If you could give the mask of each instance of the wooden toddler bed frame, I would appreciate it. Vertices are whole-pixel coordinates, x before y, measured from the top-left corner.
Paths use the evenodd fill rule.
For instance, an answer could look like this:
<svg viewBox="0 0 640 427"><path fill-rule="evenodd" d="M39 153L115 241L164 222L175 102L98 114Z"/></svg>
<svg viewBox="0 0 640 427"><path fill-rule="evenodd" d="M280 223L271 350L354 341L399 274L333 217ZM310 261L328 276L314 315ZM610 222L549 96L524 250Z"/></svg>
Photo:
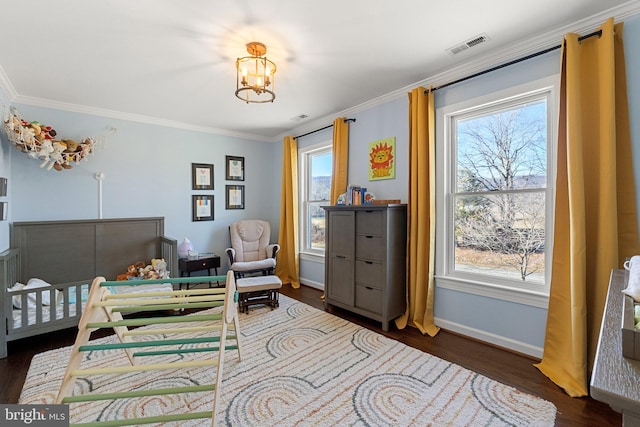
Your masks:
<svg viewBox="0 0 640 427"><path fill-rule="evenodd" d="M48 332L77 326L85 304L81 297L95 277L101 276L114 281L117 275L125 272L128 266L138 261L148 262L153 258L163 258L167 263L167 269L173 277L178 277L177 241L164 236L164 218L160 217L140 218L19 222L11 224L10 249L0 254L0 318L3 324L0 330L0 358L7 357L7 342ZM11 292L7 291L17 282L26 284L30 278L39 278L52 285L48 287ZM19 315L21 322L14 322L12 296L19 296L25 303L28 297L35 302L28 310L23 308ZM42 301L48 296L52 306L43 306ZM60 307L54 306L57 294Z"/></svg>

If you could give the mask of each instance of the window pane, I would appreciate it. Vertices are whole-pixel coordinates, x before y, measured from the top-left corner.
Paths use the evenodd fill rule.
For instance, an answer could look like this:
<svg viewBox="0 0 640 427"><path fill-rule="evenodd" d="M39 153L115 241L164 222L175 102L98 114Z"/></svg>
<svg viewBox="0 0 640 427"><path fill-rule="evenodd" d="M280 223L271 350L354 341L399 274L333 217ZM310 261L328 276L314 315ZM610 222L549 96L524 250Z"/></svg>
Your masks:
<svg viewBox="0 0 640 427"><path fill-rule="evenodd" d="M544 283L545 217L545 195L544 191L517 193L502 193L479 196L455 196L454 226L455 244L455 270L469 272L488 274L505 278Z"/></svg>
<svg viewBox="0 0 640 427"><path fill-rule="evenodd" d="M331 151L320 154L310 155L310 187L308 199L311 201L315 201L324 200L328 201L330 197L330 191L332 167L332 153Z"/></svg>
<svg viewBox="0 0 640 427"><path fill-rule="evenodd" d="M309 203L309 209L310 215L308 227L309 233L309 240L308 246L312 249L317 249L324 250L325 246L325 211L320 207L324 203Z"/></svg>
<svg viewBox="0 0 640 427"><path fill-rule="evenodd" d="M455 127L457 138L457 162L456 188L457 192L471 192L539 188L546 188L547 152L547 110L546 99L539 99L535 101L500 110L494 110L487 114L457 120Z"/></svg>

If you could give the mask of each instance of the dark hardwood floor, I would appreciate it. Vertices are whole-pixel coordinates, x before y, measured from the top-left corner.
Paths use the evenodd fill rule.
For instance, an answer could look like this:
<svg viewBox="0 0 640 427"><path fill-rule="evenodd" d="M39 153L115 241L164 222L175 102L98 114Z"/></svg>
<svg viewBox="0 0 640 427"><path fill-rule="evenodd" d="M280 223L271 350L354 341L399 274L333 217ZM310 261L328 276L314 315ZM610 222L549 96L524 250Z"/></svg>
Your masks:
<svg viewBox="0 0 640 427"><path fill-rule="evenodd" d="M536 369L533 365L536 361L532 358L481 343L443 330L434 338L422 335L414 327L399 331L393 327L389 332L383 332L379 323L331 306L328 311L333 314L394 339L405 344L482 374L490 378L552 402L557 408L556 426L621 426L621 416L606 405L590 398L571 398ZM9 357L0 360L0 403L17 403L33 355L48 350L73 344L76 333L75 328L20 340L9 343ZM281 289L283 294L317 308L324 309L320 291L304 286L298 289L293 289L289 286L285 286Z"/></svg>

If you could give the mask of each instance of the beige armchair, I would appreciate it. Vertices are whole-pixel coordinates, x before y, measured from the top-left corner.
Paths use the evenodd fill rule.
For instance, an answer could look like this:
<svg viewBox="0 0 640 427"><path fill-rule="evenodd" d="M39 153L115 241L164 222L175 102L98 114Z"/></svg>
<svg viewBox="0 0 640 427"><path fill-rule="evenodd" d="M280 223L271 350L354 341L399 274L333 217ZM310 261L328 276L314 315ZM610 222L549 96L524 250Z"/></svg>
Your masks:
<svg viewBox="0 0 640 427"><path fill-rule="evenodd" d="M276 264L276 255L280 248L278 244L270 244L270 223L260 220L242 220L231 224L230 229L231 247L226 249L229 260L230 270L233 270L236 278L241 278L248 274L261 273L264 275L273 275Z"/></svg>

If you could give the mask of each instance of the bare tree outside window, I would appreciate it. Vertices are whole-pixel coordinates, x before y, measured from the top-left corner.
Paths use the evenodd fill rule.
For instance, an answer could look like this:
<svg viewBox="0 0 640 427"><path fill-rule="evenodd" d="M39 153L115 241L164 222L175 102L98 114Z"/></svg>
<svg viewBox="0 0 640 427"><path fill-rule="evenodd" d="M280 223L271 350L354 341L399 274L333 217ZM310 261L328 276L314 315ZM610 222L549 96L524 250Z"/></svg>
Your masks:
<svg viewBox="0 0 640 427"><path fill-rule="evenodd" d="M458 118L455 125L456 139L456 182L454 195L455 270L482 272L507 277L517 277L522 280L544 281L545 211L547 165L547 138L546 99L538 99L531 102L518 104L498 111L494 110L484 114Z"/></svg>

